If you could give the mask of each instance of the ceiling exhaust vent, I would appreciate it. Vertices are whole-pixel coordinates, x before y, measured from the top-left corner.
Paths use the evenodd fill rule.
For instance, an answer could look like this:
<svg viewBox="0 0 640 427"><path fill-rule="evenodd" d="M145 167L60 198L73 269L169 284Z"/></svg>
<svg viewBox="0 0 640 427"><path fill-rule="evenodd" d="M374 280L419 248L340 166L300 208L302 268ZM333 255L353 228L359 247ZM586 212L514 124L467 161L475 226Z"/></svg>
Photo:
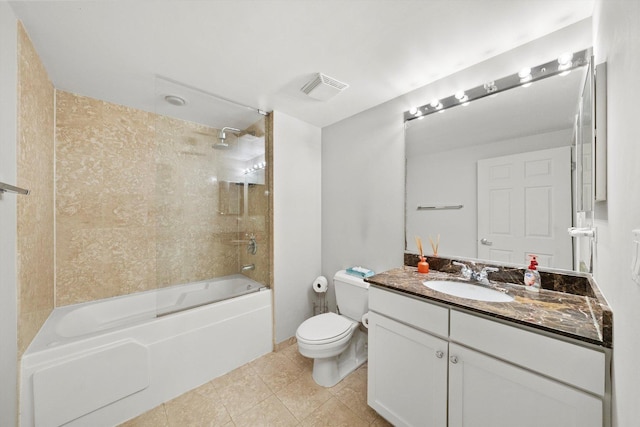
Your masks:
<svg viewBox="0 0 640 427"><path fill-rule="evenodd" d="M331 98L347 88L349 85L318 72L315 77L301 88L301 91L311 97L318 100L325 101Z"/></svg>

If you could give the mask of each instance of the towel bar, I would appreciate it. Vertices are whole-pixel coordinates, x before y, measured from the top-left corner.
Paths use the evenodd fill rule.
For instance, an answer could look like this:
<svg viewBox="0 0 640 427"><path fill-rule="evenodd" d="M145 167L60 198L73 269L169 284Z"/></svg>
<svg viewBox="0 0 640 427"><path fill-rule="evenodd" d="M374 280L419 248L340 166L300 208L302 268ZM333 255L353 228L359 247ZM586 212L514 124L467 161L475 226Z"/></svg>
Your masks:
<svg viewBox="0 0 640 427"><path fill-rule="evenodd" d="M458 205L419 205L417 206L417 210L436 210L455 209L459 209L463 208L463 207L462 203Z"/></svg>
<svg viewBox="0 0 640 427"><path fill-rule="evenodd" d="M0 182L0 193L8 192L18 194L27 195L31 192L29 190L18 187L13 186L2 182Z"/></svg>

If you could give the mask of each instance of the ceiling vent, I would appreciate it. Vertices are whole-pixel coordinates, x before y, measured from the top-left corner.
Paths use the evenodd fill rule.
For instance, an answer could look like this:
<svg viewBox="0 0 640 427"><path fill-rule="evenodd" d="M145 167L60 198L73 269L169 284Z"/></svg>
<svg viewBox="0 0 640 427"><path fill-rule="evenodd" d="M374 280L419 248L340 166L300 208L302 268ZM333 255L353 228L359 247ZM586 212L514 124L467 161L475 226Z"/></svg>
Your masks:
<svg viewBox="0 0 640 427"><path fill-rule="evenodd" d="M317 73L314 78L301 88L301 91L311 97L318 100L325 101L331 98L350 86L333 78L332 78L321 73Z"/></svg>

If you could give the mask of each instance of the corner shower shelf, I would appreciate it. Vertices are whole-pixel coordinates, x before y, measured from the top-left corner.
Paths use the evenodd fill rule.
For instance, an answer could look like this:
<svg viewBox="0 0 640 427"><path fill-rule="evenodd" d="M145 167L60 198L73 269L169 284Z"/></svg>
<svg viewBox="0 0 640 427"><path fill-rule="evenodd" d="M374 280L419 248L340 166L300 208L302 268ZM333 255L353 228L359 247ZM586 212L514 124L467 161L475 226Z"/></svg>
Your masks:
<svg viewBox="0 0 640 427"><path fill-rule="evenodd" d="M18 194L27 195L30 193L30 190L25 189L18 187L13 186L2 182L0 182L0 194L6 192Z"/></svg>

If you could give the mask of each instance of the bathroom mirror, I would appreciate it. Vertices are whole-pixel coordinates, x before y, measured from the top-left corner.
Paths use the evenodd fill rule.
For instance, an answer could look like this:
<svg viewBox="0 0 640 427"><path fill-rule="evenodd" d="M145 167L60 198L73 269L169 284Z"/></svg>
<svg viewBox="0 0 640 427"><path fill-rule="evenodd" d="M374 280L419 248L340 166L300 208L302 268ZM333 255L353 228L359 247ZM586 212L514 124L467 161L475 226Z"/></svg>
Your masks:
<svg viewBox="0 0 640 427"><path fill-rule="evenodd" d="M406 166L405 247L408 252L417 253L413 237L420 236L424 241L439 240L439 255L482 259L505 263L526 264L526 254L533 253L539 255L540 266L573 270L573 243L566 229L575 223L576 191L575 149L581 126L588 126L588 116L578 119L579 109L589 109L593 99L582 97L584 85L591 81L589 66L582 66L565 75L558 75L537 81L527 87L520 86L418 119L405 122ZM589 171L585 169L580 177L581 192L587 191ZM582 142L580 149L584 159L588 154L588 143ZM581 198L584 209L588 208L586 196ZM510 245L511 249L505 250L502 245ZM513 204L524 206L514 210Z"/></svg>
<svg viewBox="0 0 640 427"><path fill-rule="evenodd" d="M593 111L594 107L593 102L593 93L594 95L592 73L588 72L585 78L581 90L580 99L578 105L578 112L575 124L576 152L576 195L577 197L576 208L578 212L590 212L593 208L594 191L593 178L593 150L594 146L593 142Z"/></svg>

